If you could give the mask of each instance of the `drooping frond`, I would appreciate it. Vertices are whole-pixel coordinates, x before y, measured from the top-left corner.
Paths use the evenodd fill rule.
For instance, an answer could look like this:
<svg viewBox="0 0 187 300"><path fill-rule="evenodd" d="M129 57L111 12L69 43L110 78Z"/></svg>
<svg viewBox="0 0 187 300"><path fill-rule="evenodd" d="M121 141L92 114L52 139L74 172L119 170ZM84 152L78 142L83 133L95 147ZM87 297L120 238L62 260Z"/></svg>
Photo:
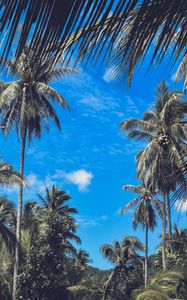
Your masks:
<svg viewBox="0 0 187 300"><path fill-rule="evenodd" d="M130 120L122 122L121 127L122 131L129 131L134 129L138 129L146 132L155 132L157 130L156 125L156 124L143 120L137 119L130 119Z"/></svg>
<svg viewBox="0 0 187 300"><path fill-rule="evenodd" d="M17 171L13 170L12 166L10 164L4 163L0 163L0 184L3 185L10 185L19 184L23 184L25 185L21 176Z"/></svg>
<svg viewBox="0 0 187 300"><path fill-rule="evenodd" d="M172 49L177 59L186 52L186 15L187 5L185 0L165 0L161 1L157 0L144 0L140 2L137 0L120 0L115 1L111 0L107 1L103 0L84 0L66 1L56 0L52 1L28 0L29 1L20 0L12 2L3 0L0 6L1 18L1 37L5 37L1 41L2 55L5 59L10 52L11 46L14 42L18 58L27 41L31 38L31 46L35 55L48 57L49 55L55 62L68 47L70 56L74 53L78 55L78 59L85 57L91 61L97 60L109 57L114 67L114 76L124 78L125 71L128 74L130 82L133 70L144 58L153 44L153 49L152 62L156 59L160 62L168 50Z"/></svg>
<svg viewBox="0 0 187 300"><path fill-rule="evenodd" d="M122 215L126 213L127 211L128 213L128 210L132 208L138 203L139 199L137 198L134 199L127 204L120 210L120 214Z"/></svg>
<svg viewBox="0 0 187 300"><path fill-rule="evenodd" d="M63 97L63 96L56 92L53 88L46 84L41 82L37 82L39 83L36 83L36 89L39 94L43 96L45 96L54 101L58 103L60 103L60 105L64 108L69 108L69 107L66 101Z"/></svg>
<svg viewBox="0 0 187 300"><path fill-rule="evenodd" d="M140 293L136 298L136 300L148 300L152 299L157 300L170 300L170 299L164 292L157 290L153 290L155 289L148 288L148 289Z"/></svg>
<svg viewBox="0 0 187 300"><path fill-rule="evenodd" d="M156 96L155 103L156 101L155 105L156 111L157 113L161 113L164 107L164 106L168 100L169 98L169 90L167 85L165 81L161 81L157 86L156 91Z"/></svg>
<svg viewBox="0 0 187 300"><path fill-rule="evenodd" d="M122 188L123 190L128 191L135 193L140 194L142 193L144 188L141 186L128 185L124 185Z"/></svg>
<svg viewBox="0 0 187 300"><path fill-rule="evenodd" d="M80 30L84 33L81 43L81 48L83 48L89 38L93 28L96 26L102 27L110 14L112 13L114 20L106 25L105 28L107 35L111 33L113 38L114 39L118 30L114 32L112 31L114 22L123 12L123 19L119 22L119 26L123 24L127 15L131 10L137 4L137 0L130 1L130 0L117 1L117 3L111 0L107 2L103 0L96 1L90 0L86 1L78 0L72 1L56 0L52 1L48 0L32 0L26 1L22 0L14 1L6 1L2 0L0 7L1 17L1 31L5 36L4 40L2 40L2 56L6 58L10 51L11 45L15 43L17 58L20 55L22 50L28 41L28 39L31 40L31 46L35 53L41 57L45 54L45 56L50 56L54 58L66 48L71 38L73 42L79 34ZM99 50L103 48L106 42L106 38L105 38ZM73 37L70 36L74 33Z"/></svg>
<svg viewBox="0 0 187 300"><path fill-rule="evenodd" d="M16 237L14 233L11 229L9 225L10 225L10 221L12 216L14 212L14 207L12 202L1 196L0 199L0 251L5 251L7 254L12 255L13 255L16 243Z"/></svg>
<svg viewBox="0 0 187 300"><path fill-rule="evenodd" d="M144 252L145 249L143 244L139 241L137 237L133 236L128 236L124 238L122 242L122 248L127 249L128 249L130 256L132 255L132 256L136 254L137 251Z"/></svg>
<svg viewBox="0 0 187 300"><path fill-rule="evenodd" d="M179 66L175 75L175 81L178 82L180 80L184 80L183 87L183 89L184 93L187 87L187 71L186 73L187 65L187 55L186 53L182 60Z"/></svg>
<svg viewBox="0 0 187 300"><path fill-rule="evenodd" d="M104 244L104 246L103 244L100 250L103 256L107 258L107 259L113 263L116 263L117 257L116 253L115 253L112 245L108 244Z"/></svg>

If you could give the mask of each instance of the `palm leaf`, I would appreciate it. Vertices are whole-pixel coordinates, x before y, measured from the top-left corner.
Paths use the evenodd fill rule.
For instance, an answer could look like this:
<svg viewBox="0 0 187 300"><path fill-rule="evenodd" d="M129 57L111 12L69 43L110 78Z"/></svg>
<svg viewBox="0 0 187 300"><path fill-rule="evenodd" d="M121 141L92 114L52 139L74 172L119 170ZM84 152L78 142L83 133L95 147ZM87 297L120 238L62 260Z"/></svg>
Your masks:
<svg viewBox="0 0 187 300"><path fill-rule="evenodd" d="M36 55L42 57L47 50L47 56L58 56L59 51L61 52L63 47L65 49L70 38L72 39L72 45L74 40L79 33L80 28L88 33L82 39L82 48L89 37L91 30L96 24L102 26L111 12L115 19L123 12L124 19L120 22L123 24L128 12L136 5L137 1L124 0L116 4L112 1L107 2L102 0L94 1L89 0L83 3L81 0L78 0L71 2L56 0L52 2L48 1L30 0L28 3L22 0L18 0L18 2L12 4L11 9L10 10L9 2L3 1L0 6L1 16L1 33L6 29L6 38L2 42L2 57L7 57L10 51L11 46L14 41L15 45L17 58L19 57L29 38L32 42L31 45ZM15 35L21 23L22 26L18 41L15 41ZM112 27L110 23L105 27L108 32L112 32ZM70 37L74 31L74 38ZM63 16L61 13L63 10ZM113 33L114 37L116 33Z"/></svg>
<svg viewBox="0 0 187 300"><path fill-rule="evenodd" d="M44 95L42 96L47 97L54 101L59 102L63 108L68 108L69 110L69 107L65 99L51 87L44 83L40 82L39 82L37 83L36 84L36 88L39 94Z"/></svg>
<svg viewBox="0 0 187 300"><path fill-rule="evenodd" d="M139 199L137 198L134 199L127 204L120 210L120 214L123 215L124 214L138 203Z"/></svg>
<svg viewBox="0 0 187 300"><path fill-rule="evenodd" d="M141 186L128 185L124 185L122 188L123 190L128 191L135 193L140 194L142 193L143 187Z"/></svg>

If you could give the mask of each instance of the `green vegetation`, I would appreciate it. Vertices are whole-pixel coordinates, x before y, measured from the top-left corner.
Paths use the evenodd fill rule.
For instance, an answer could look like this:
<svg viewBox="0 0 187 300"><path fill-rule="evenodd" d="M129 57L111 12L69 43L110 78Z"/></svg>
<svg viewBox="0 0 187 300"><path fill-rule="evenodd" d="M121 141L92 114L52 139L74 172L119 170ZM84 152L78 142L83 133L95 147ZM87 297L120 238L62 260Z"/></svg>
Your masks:
<svg viewBox="0 0 187 300"><path fill-rule="evenodd" d="M165 300L172 299L183 300L187 299L187 229L179 229L173 222L171 209L177 199L182 207L185 200L180 190L186 191L187 166L186 161L187 121L187 102L185 98L187 85L186 22L187 5L184 0L156 1L98 1L98 5L88 0L84 6L82 1L67 1L64 15L58 13L63 11L58 1L48 1L41 5L37 0L27 3L32 14L25 12L26 1L18 0L17 4L2 1L1 9L1 32L4 36L1 43L2 53L0 63L15 80L10 82L0 82L0 99L1 129L5 136L14 130L21 142L20 153L20 167L19 172L7 163L0 161L0 185L5 186L18 185L18 202L15 207L13 201L0 195L0 299L7 300L131 300ZM78 213L77 209L69 205L71 197L58 186L47 187L45 196L37 194L37 200L25 202L23 198L23 188L28 186L25 177L25 154L34 137L41 139L44 128L49 132L51 120L60 131L61 125L56 109L56 103L63 109L69 109L67 102L51 85L52 80L57 80L67 74L75 74L75 70L65 67L74 53L78 61L86 58L86 62L99 60L103 62L108 58L111 75L124 82L127 74L130 85L135 67L147 54L154 41L154 50L151 63L156 59L159 63L169 48L176 54L176 61L182 57L176 76L175 81L183 80L183 91L171 91L164 80L158 84L153 107L144 112L142 119L134 118L121 122L121 131L130 140L143 141L144 148L136 156L136 172L138 185L125 184L123 189L136 195L134 199L124 205L121 211L121 215L134 208L132 221L135 231L139 225L145 232L145 246L134 236L124 236L122 241L101 245L100 253L113 265L111 270L102 271L89 265L92 261L85 249L80 249L81 240L77 233L76 217ZM160 220L162 224L162 230L157 252L149 257L149 230L153 231ZM8 56L20 20L24 21L14 59ZM32 37L30 44L26 43L28 36Z"/></svg>

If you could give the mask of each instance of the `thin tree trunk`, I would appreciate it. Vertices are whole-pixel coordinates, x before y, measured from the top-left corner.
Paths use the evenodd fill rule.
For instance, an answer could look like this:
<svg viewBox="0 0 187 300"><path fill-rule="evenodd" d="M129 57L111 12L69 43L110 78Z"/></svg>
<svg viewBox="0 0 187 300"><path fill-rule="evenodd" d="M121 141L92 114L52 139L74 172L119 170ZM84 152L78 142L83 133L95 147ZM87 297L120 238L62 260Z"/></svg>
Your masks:
<svg viewBox="0 0 187 300"><path fill-rule="evenodd" d="M14 265L13 284L13 300L15 300L18 298L16 297L17 287L18 272L19 264L19 257L20 253L19 248L21 237L21 224L22 212L23 192L23 184L20 184L19 188L18 199L17 217L16 228L16 245L15 254ZM27 130L25 128L25 131L22 136L22 143L20 157L20 174L22 175L22 179L24 175L24 164L25 152L26 138L27 134Z"/></svg>
<svg viewBox="0 0 187 300"><path fill-rule="evenodd" d="M114 283L114 287L116 283L117 271L118 273L118 267L114 267L116 268L114 269L105 283L103 289L103 295L102 300L106 300L107 295L108 297L108 292L110 288L112 283Z"/></svg>
<svg viewBox="0 0 187 300"><path fill-rule="evenodd" d="M148 271L148 224L146 224L145 239L145 288L147 287Z"/></svg>
<svg viewBox="0 0 187 300"><path fill-rule="evenodd" d="M167 207L168 221L168 227L169 239L173 238L172 237L172 231L171 216L171 208L170 204L169 193L167 195Z"/></svg>
<svg viewBox="0 0 187 300"><path fill-rule="evenodd" d="M162 260L163 270L167 269L166 268L166 199L165 195L163 195L162 210Z"/></svg>

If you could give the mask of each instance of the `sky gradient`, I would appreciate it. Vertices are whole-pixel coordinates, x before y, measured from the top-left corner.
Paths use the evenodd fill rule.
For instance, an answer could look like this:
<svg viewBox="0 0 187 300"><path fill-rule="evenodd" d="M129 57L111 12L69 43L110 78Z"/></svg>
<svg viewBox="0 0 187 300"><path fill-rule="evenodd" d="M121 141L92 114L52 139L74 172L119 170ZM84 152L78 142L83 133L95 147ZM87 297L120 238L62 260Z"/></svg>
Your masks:
<svg viewBox="0 0 187 300"><path fill-rule="evenodd" d="M59 107L55 106L60 116L63 131L59 133L52 123L50 133L44 132L41 140L34 139L30 147L27 145L26 155L25 172L30 188L24 191L24 200L38 200L37 193L44 195L46 185L49 189L54 183L59 189L63 189L71 195L72 199L69 204L78 209L79 213L76 218L79 225L78 233L83 241L81 247L88 251L93 261L93 266L103 269L112 267L99 253L100 246L105 243L111 243L115 240L121 240L126 235L136 235L143 243L144 234L140 227L135 233L132 227L132 222L133 211L129 211L125 216L119 216L119 209L134 196L130 193L122 191L122 186L127 183L136 185L135 156L144 148L144 143L128 141L120 129L120 124L123 120L135 117L141 118L145 110L154 104L155 89L160 80L166 79L169 86L174 87L172 72L163 64L159 69L152 72L146 73L147 68L146 61L140 71L136 72L130 89L119 86L108 79L105 69L97 70L80 70L78 75L69 76L51 85L64 96L70 106L71 111L62 111ZM1 134L1 153L3 160L10 163L17 169L19 168L19 160L20 142L14 132L6 138ZM161 228L159 223L154 233L150 233L150 253L154 252L158 243ZM2 193L16 202L17 196L17 187L10 189L3 189ZM174 220L180 228L186 226L184 215L178 220L178 214L174 212Z"/></svg>

